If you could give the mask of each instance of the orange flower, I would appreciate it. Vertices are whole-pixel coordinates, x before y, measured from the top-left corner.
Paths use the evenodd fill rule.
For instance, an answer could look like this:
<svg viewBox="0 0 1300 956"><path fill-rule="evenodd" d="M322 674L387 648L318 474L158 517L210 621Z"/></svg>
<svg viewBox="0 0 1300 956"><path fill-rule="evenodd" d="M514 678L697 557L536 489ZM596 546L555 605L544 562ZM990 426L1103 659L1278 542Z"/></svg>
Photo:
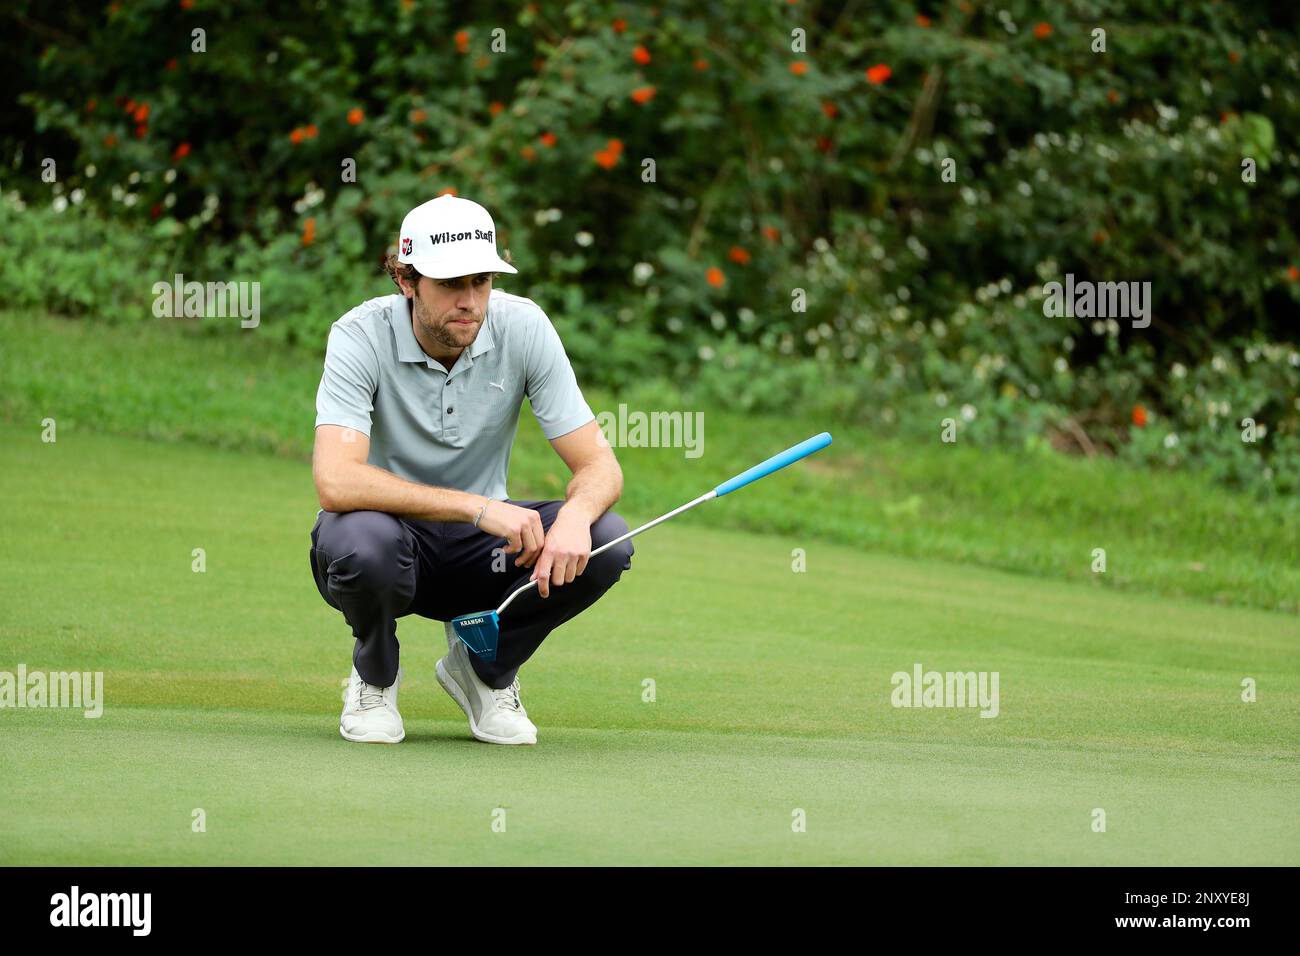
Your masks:
<svg viewBox="0 0 1300 956"><path fill-rule="evenodd" d="M721 288L725 283L725 276L720 268L714 267L710 267L706 273L706 282L715 288Z"/></svg>
<svg viewBox="0 0 1300 956"><path fill-rule="evenodd" d="M179 4L180 8L184 10L190 10L193 6L193 0L180 0Z"/></svg>
<svg viewBox="0 0 1300 956"><path fill-rule="evenodd" d="M540 134L539 139L542 144L547 147L550 148L554 147L558 139L552 131L546 131Z"/></svg>
<svg viewBox="0 0 1300 956"><path fill-rule="evenodd" d="M314 243L316 231L316 221L313 216L305 221L301 242L304 247Z"/></svg>
<svg viewBox="0 0 1300 956"><path fill-rule="evenodd" d="M150 110L149 105L141 103L136 109L132 115L137 123L143 123L147 122Z"/></svg>
<svg viewBox="0 0 1300 956"><path fill-rule="evenodd" d="M306 138L313 139L318 136L318 127L314 124L310 124L303 128L303 133Z"/></svg>
<svg viewBox="0 0 1300 956"><path fill-rule="evenodd" d="M626 28L626 21L620 17L611 21L611 27L613 31L620 34L624 32Z"/></svg>
<svg viewBox="0 0 1300 956"><path fill-rule="evenodd" d="M489 108L490 115L495 116L504 111L505 105L497 100L490 103Z"/></svg>
<svg viewBox="0 0 1300 956"><path fill-rule="evenodd" d="M474 64L476 68L480 69L486 67L490 62L490 57L484 53L476 59Z"/></svg>
<svg viewBox="0 0 1300 956"><path fill-rule="evenodd" d="M1134 406L1131 415L1133 424L1139 427L1145 427L1147 423L1147 413L1144 407L1140 404Z"/></svg>
<svg viewBox="0 0 1300 956"><path fill-rule="evenodd" d="M802 76L807 72L808 66L805 61L795 61L790 64L789 69L792 74L798 76Z"/></svg>
<svg viewBox="0 0 1300 956"><path fill-rule="evenodd" d="M177 59L174 57L168 60L165 65L165 69L169 71L173 71L177 69L178 63Z"/></svg>
<svg viewBox="0 0 1300 956"><path fill-rule="evenodd" d="M85 112L94 112L97 108L97 100L93 98L86 102L85 107Z"/></svg>
<svg viewBox="0 0 1300 956"><path fill-rule="evenodd" d="M1236 64L1240 59L1240 54L1234 50L1229 52L1228 56L1230 63Z"/></svg>
<svg viewBox="0 0 1300 956"><path fill-rule="evenodd" d="M136 125L135 134L138 139L143 139L147 134L147 126L143 124Z"/></svg>
<svg viewBox="0 0 1300 956"><path fill-rule="evenodd" d="M763 227L762 231L764 236L770 241L778 241L780 234L780 230L773 226L769 225Z"/></svg>
<svg viewBox="0 0 1300 956"><path fill-rule="evenodd" d="M734 262L741 265L745 265L749 263L751 256L749 252L742 248L734 245L729 251L728 256Z"/></svg>
<svg viewBox="0 0 1300 956"><path fill-rule="evenodd" d="M294 145L298 145L302 143L305 137L305 131L300 126L292 130L290 134L290 140Z"/></svg>
<svg viewBox="0 0 1300 956"><path fill-rule="evenodd" d="M536 151L531 145L526 145L520 149L521 156L525 159L531 161L536 158Z"/></svg>
<svg viewBox="0 0 1300 956"><path fill-rule="evenodd" d="M1050 36L1053 32L1053 28L1049 22L1041 21L1034 26L1033 31L1034 36L1039 39L1044 39Z"/></svg>
<svg viewBox="0 0 1300 956"><path fill-rule="evenodd" d="M605 169L609 169L616 165L623 150L623 142L615 137L608 140L605 148L593 154L594 160Z"/></svg>
<svg viewBox="0 0 1300 956"><path fill-rule="evenodd" d="M1108 101L1113 104L1119 101L1119 94L1114 89L1108 90L1107 97Z"/></svg>
<svg viewBox="0 0 1300 956"><path fill-rule="evenodd" d="M125 112L129 113L133 113L136 108L136 102L132 99L127 99L123 107Z"/></svg>
<svg viewBox="0 0 1300 956"><path fill-rule="evenodd" d="M918 14L916 17L916 22L919 27L924 28L929 28L931 25L931 18L922 14Z"/></svg>
<svg viewBox="0 0 1300 956"><path fill-rule="evenodd" d="M460 30L454 35L454 39L457 50L460 54L466 54L469 49L469 44L470 36L467 30Z"/></svg>
<svg viewBox="0 0 1300 956"><path fill-rule="evenodd" d="M822 110L825 115L830 118L835 118L838 114L838 108L832 101L823 101L821 105Z"/></svg>
<svg viewBox="0 0 1300 956"><path fill-rule="evenodd" d="M1105 230L1097 229L1092 237L1095 244L1101 244L1107 241L1108 237L1108 233Z"/></svg>
<svg viewBox="0 0 1300 956"><path fill-rule="evenodd" d="M703 58L697 58L693 64L695 70L702 72L709 69L709 62Z"/></svg>
<svg viewBox="0 0 1300 956"><path fill-rule="evenodd" d="M179 160L189 155L191 148L190 144L187 142L182 142L177 146L173 152L173 160Z"/></svg>
<svg viewBox="0 0 1300 956"><path fill-rule="evenodd" d="M887 81L892 75L892 69L887 64L879 63L870 67L865 71L865 75L868 81L874 85L880 85Z"/></svg>
<svg viewBox="0 0 1300 956"><path fill-rule="evenodd" d="M450 195L454 196L457 195L457 190L453 187L448 187L443 189L437 194L438 196L445 195Z"/></svg>
<svg viewBox="0 0 1300 956"><path fill-rule="evenodd" d="M816 138L815 143L816 147L822 152L827 153L833 148L833 140L829 137L823 135Z"/></svg>
<svg viewBox="0 0 1300 956"><path fill-rule="evenodd" d="M637 104L644 104L651 100L656 94L656 88L652 86L639 87L631 93L631 97Z"/></svg>
<svg viewBox="0 0 1300 956"><path fill-rule="evenodd" d="M651 61L652 57L648 50L642 45L638 44L634 49L632 54L634 61L640 65L648 65Z"/></svg>
<svg viewBox="0 0 1300 956"><path fill-rule="evenodd" d="M103 142L106 147L111 148L115 146L117 142L117 137L111 133L105 136Z"/></svg>
<svg viewBox="0 0 1300 956"><path fill-rule="evenodd" d="M427 118L427 112L422 109L412 110L410 114L410 119L412 123L423 123Z"/></svg>
<svg viewBox="0 0 1300 956"><path fill-rule="evenodd" d="M1300 279L1300 268L1292 264L1287 270L1287 276L1288 280L1293 282Z"/></svg>

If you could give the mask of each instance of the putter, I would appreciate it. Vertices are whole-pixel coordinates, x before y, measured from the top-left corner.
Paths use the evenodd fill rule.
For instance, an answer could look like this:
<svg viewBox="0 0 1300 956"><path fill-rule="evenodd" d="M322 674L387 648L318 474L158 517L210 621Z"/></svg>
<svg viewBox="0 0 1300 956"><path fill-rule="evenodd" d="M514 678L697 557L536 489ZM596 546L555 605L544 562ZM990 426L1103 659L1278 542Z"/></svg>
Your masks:
<svg viewBox="0 0 1300 956"><path fill-rule="evenodd" d="M593 558L607 549L670 519L706 501L725 495L791 464L829 445L833 437L826 431L791 447L737 475L701 496L603 545L591 552ZM497 609L457 616L450 622L456 635L470 651L487 661L495 660L498 644L500 616L517 597L538 583L534 580L513 591Z"/></svg>

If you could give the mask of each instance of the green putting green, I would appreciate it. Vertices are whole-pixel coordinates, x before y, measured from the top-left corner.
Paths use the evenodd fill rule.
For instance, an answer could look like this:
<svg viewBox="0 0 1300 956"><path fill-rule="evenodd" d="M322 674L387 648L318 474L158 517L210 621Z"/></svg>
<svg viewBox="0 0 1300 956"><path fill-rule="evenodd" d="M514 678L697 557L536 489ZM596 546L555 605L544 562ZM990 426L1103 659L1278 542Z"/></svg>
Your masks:
<svg viewBox="0 0 1300 956"><path fill-rule="evenodd" d="M308 571L309 532L317 508L306 465L269 457L63 431L56 444L41 444L38 428L0 425L5 546L0 555L0 671L104 671L104 715L90 720L74 709L0 708L0 864L325 864L730 863L734 864L1300 864L1296 749L1300 692L1297 618L869 553L812 539L702 528L687 517L638 537L632 570L599 604L554 634L520 676L525 703L540 732L538 747L499 748L472 741L460 712L436 684L432 666L445 648L439 623L402 619L406 742L394 747L347 743L336 728L352 642L341 616L321 602ZM976 708L894 708L892 675L924 670L998 673L998 716L983 719ZM1243 679L1256 681L1258 701L1241 701ZM794 548L804 549L807 571L792 570ZM1094 832L1095 809L1104 810L1106 832Z"/></svg>

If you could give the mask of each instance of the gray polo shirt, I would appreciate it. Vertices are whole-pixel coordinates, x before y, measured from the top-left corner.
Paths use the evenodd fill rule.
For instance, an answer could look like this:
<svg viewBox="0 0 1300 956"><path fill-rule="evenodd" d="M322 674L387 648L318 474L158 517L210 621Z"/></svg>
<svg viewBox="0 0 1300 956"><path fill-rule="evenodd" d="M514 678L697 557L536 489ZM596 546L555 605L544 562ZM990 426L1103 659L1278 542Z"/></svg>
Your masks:
<svg viewBox="0 0 1300 956"><path fill-rule="evenodd" d="M399 294L368 300L341 317L331 328L317 400L316 426L330 424L354 428L370 437L368 463L417 482L505 499L509 459L523 397L528 396L544 435L552 440L594 420L556 331L543 310L531 300L493 288L484 320L473 343L460 354L450 371L423 351L414 335L407 300Z"/></svg>

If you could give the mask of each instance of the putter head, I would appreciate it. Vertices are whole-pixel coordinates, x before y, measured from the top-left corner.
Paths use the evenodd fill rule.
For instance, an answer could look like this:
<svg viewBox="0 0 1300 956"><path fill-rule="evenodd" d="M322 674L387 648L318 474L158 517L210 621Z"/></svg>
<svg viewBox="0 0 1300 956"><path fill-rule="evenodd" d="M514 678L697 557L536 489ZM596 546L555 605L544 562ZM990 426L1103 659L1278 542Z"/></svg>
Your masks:
<svg viewBox="0 0 1300 956"><path fill-rule="evenodd" d="M497 653L499 630L499 618L495 610L468 614L453 618L450 622L456 635L469 650L485 661L494 661Z"/></svg>

